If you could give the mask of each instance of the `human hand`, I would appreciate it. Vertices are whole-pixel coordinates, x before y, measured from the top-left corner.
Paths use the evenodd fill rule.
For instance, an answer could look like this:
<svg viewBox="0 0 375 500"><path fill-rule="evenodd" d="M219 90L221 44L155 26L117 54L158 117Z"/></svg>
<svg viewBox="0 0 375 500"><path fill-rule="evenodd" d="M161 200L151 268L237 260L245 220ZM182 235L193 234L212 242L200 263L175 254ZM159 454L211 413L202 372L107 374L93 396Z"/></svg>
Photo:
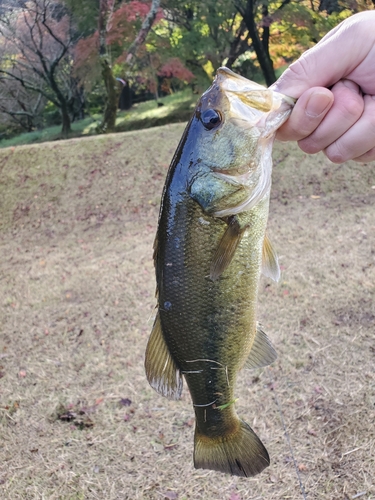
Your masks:
<svg viewBox="0 0 375 500"><path fill-rule="evenodd" d="M367 11L355 15L347 19L331 31L314 47L305 53L288 68L272 88L298 100L289 119L279 130L276 137L280 140L296 140L303 151L311 154L322 150L331 161L338 163L351 159L358 161L375 161L375 11Z"/></svg>

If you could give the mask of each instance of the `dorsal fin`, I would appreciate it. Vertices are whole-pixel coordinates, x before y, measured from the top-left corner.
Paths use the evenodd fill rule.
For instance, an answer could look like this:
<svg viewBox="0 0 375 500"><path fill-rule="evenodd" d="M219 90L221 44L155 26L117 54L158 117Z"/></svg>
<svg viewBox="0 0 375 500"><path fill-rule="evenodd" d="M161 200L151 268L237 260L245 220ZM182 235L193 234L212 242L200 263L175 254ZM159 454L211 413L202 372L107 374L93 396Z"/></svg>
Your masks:
<svg viewBox="0 0 375 500"><path fill-rule="evenodd" d="M263 331L260 325L257 323L256 329L256 333L254 341L248 358L245 363L244 367L252 369L267 366L273 363L277 359L277 354L271 342Z"/></svg>
<svg viewBox="0 0 375 500"><path fill-rule="evenodd" d="M262 255L262 273L266 276L277 282L280 277L280 269L277 255L267 235L265 235L263 244Z"/></svg>
<svg viewBox="0 0 375 500"><path fill-rule="evenodd" d="M222 274L229 265L232 260L238 245L246 228L241 228L240 224L236 216L231 216L228 220L228 226L222 237L216 250L212 262L210 272L210 280L215 281Z"/></svg>
<svg viewBox="0 0 375 500"><path fill-rule="evenodd" d="M147 378L151 386L162 395L171 399L179 399L182 391L183 381L179 370L171 356L168 348L163 336L162 331L159 312L156 317L150 337L147 345L145 359L145 369Z"/></svg>

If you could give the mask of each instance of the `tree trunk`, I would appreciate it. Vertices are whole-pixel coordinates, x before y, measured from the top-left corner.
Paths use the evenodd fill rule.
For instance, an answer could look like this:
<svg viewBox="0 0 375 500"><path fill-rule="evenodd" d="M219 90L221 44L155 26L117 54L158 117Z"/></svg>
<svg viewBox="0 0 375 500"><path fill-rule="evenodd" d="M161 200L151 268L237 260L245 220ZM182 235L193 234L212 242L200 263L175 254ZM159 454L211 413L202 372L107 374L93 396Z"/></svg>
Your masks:
<svg viewBox="0 0 375 500"><path fill-rule="evenodd" d="M239 56L244 53L248 50L248 35L244 40L243 36L246 29L246 25L243 19L241 25L236 37L231 41L230 48L226 65L230 70Z"/></svg>
<svg viewBox="0 0 375 500"><path fill-rule="evenodd" d="M339 1L337 0L320 0L318 9L320 12L325 11L326 11L328 15L330 15L335 12L341 12L345 7L341 5Z"/></svg>
<svg viewBox="0 0 375 500"><path fill-rule="evenodd" d="M106 88L107 98L103 118L100 128L103 132L110 132L115 130L115 126L118 106L118 93L117 89L118 85L116 80L113 75L111 67L108 62L106 58L101 59L102 72L102 76Z"/></svg>
<svg viewBox="0 0 375 500"><path fill-rule="evenodd" d="M99 17L98 21L99 41L99 51L102 76L106 90L107 96L102 122L99 128L102 132L107 132L114 131L118 106L118 100L117 83L113 75L111 66L109 61L106 44L106 36L110 19L114 6L114 0L100 0Z"/></svg>
<svg viewBox="0 0 375 500"><path fill-rule="evenodd" d="M119 107L122 111L127 110L129 110L132 106L132 91L127 81L126 84L122 88L119 100Z"/></svg>
<svg viewBox="0 0 375 500"><path fill-rule="evenodd" d="M134 41L129 48L127 52L126 62L130 64L139 47L144 43L149 32L156 17L158 10L160 6L160 0L152 0L151 7L149 12L145 18L142 24L141 28Z"/></svg>
<svg viewBox="0 0 375 500"><path fill-rule="evenodd" d="M69 113L67 107L63 105L60 109L61 110L62 122L62 128L61 132L62 136L66 138L69 134L71 131L71 121Z"/></svg>
<svg viewBox="0 0 375 500"><path fill-rule="evenodd" d="M263 43L259 35L255 20L254 5L254 0L248 0L245 11L239 10L245 22L251 38L253 47L268 87L276 81L276 76L274 70L272 61L268 51L268 44L267 33L265 33L265 43Z"/></svg>

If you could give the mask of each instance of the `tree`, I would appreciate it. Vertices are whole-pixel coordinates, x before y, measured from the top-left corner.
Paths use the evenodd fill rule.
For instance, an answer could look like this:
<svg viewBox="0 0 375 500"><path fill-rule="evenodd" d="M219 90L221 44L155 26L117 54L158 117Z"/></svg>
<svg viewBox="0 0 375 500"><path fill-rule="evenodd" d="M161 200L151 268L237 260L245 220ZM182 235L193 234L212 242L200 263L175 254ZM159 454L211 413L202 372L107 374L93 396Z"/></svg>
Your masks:
<svg viewBox="0 0 375 500"><path fill-rule="evenodd" d="M262 70L267 85L270 85L276 81L276 77L273 66L273 62L270 56L269 49L269 23L267 19L269 15L268 2L262 2L258 0L246 0L245 2L240 0L235 0L234 3L237 10L240 13L248 31L249 36L251 40L252 47L256 53L257 59ZM257 22L257 18L260 14L262 21L260 30ZM284 0L284 4L288 2L290 0Z"/></svg>
<svg viewBox="0 0 375 500"><path fill-rule="evenodd" d="M0 112L9 117L20 127L29 133L37 125L37 121L40 116L41 112L45 105L46 100L41 94L33 93L24 88L19 81L13 81L0 77Z"/></svg>
<svg viewBox="0 0 375 500"><path fill-rule="evenodd" d="M249 49L249 37L247 29L232 1L224 0L207 0L203 2L196 0L185 1L177 0L164 0L163 5L172 51L175 57L179 57L206 85L207 76L210 80L217 68L225 63L228 67L232 67L236 60Z"/></svg>
<svg viewBox="0 0 375 500"><path fill-rule="evenodd" d="M127 50L126 61L130 65L140 46L144 43L151 28L157 16L160 6L160 0L152 0L151 6L149 11L143 20L141 28L138 33L134 41L131 45Z"/></svg>
<svg viewBox="0 0 375 500"><path fill-rule="evenodd" d="M352 0L350 4L339 0L208 0L204 2L197 0L163 0L163 7L166 12L165 16L169 23L170 38L176 54L182 61L186 61L195 74L205 73L211 78L218 67L222 65L230 67L250 78L254 77L258 66L268 86L276 80L275 69L299 56L303 51L311 47L326 33L346 17L363 8L371 8L371 0Z"/></svg>
<svg viewBox="0 0 375 500"><path fill-rule="evenodd" d="M118 85L114 71L114 65L121 65L122 73L130 72L136 60L136 54L145 43L146 38L154 22L160 15L159 6L161 0L152 0L151 5L147 2L136 0L128 2L122 1L118 6L114 0L100 0L99 4L97 29L89 35L78 42L75 52L75 71L88 90L98 79L99 74L104 85L105 93L105 106L102 123L99 128L103 131L114 131L118 105ZM83 4L89 2L93 0L84 0Z"/></svg>
<svg viewBox="0 0 375 500"><path fill-rule="evenodd" d="M113 74L108 52L107 49L106 36L109 30L114 7L114 0L100 0L98 24L99 56L102 76L107 96L102 123L100 127L101 131L105 132L114 130L115 126L118 103L118 96L116 79Z"/></svg>
<svg viewBox="0 0 375 500"><path fill-rule="evenodd" d="M363 0L354 0L347 5L339 0L282 0L278 1L272 0L233 0L236 7L246 25L250 36L251 46L255 53L267 85L274 83L276 79L273 59L278 56L288 56L295 59L305 50L311 47L331 29L344 19L362 8Z"/></svg>
<svg viewBox="0 0 375 500"><path fill-rule="evenodd" d="M71 131L71 120L70 113L73 108L77 92L77 87L71 72L72 64L72 49L75 39L71 18L62 3L51 0L30 0L26 2L21 0L15 0L13 8L3 14L0 19L0 33L2 40L0 51L0 79L3 86L10 88L15 85L54 104L60 111L62 119L62 134L66 136Z"/></svg>

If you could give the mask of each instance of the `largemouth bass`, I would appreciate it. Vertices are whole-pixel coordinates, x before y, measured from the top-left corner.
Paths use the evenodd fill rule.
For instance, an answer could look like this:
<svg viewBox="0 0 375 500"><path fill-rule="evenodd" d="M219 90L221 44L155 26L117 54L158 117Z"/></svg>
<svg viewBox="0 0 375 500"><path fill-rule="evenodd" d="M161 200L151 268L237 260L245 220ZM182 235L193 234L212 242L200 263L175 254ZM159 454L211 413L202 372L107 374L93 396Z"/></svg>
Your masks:
<svg viewBox="0 0 375 500"><path fill-rule="evenodd" d="M148 380L153 388L166 397L178 399L181 394L184 375L192 398L196 420L194 455L194 467L217 470L240 476L254 476L270 464L269 456L263 444L247 423L239 419L235 410L234 388L238 371L244 366L253 368L265 366L275 361L276 353L267 337L256 322L256 307L259 279L262 268L265 274L277 280L279 276L277 257L265 233L268 214L272 164L271 153L275 132L288 117L295 101L237 75L226 68L220 68L212 85L202 96L177 148L169 170L163 192L154 254L157 286L158 311L146 350L145 368Z"/></svg>

